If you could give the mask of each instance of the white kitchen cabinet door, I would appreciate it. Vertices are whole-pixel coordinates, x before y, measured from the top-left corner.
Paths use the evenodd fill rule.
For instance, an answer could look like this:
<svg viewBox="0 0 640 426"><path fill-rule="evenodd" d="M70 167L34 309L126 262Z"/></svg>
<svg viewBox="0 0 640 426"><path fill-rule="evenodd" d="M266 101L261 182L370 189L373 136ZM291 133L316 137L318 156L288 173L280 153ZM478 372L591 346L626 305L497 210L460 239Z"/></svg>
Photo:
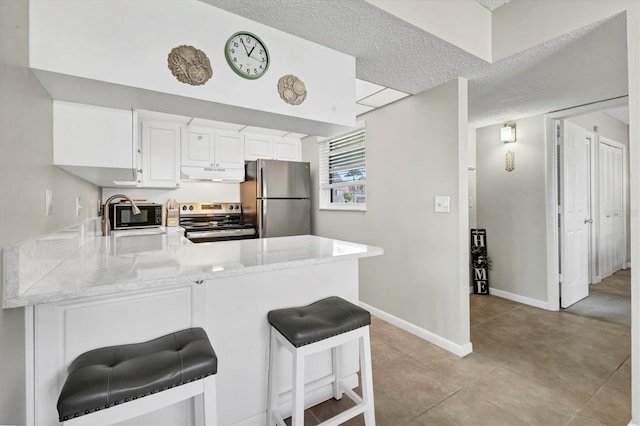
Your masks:
<svg viewBox="0 0 640 426"><path fill-rule="evenodd" d="M181 145L182 147L181 165L193 167L205 167L209 168L214 166L214 158L215 152L214 148L215 134L214 129L188 126L190 127L183 128Z"/></svg>
<svg viewBox="0 0 640 426"><path fill-rule="evenodd" d="M180 186L180 157L181 125L176 123L147 121L141 121L141 143L142 150L141 155L142 159L141 182L141 187L160 188L176 188Z"/></svg>
<svg viewBox="0 0 640 426"><path fill-rule="evenodd" d="M274 146L274 159L278 160L295 161L301 161L301 142L299 139L291 138L276 138Z"/></svg>
<svg viewBox="0 0 640 426"><path fill-rule="evenodd" d="M249 134L245 134L245 160L250 161L261 159L274 159L274 142L272 136Z"/></svg>
<svg viewBox="0 0 640 426"><path fill-rule="evenodd" d="M244 169L244 159L245 155L244 146L244 135L238 132L230 131L215 131L214 158L214 168L219 169Z"/></svg>
<svg viewBox="0 0 640 426"><path fill-rule="evenodd" d="M137 138L135 134L137 116L135 112L131 110L108 108L53 100L53 164L58 166L99 186L114 186L114 181L135 181L137 172Z"/></svg>

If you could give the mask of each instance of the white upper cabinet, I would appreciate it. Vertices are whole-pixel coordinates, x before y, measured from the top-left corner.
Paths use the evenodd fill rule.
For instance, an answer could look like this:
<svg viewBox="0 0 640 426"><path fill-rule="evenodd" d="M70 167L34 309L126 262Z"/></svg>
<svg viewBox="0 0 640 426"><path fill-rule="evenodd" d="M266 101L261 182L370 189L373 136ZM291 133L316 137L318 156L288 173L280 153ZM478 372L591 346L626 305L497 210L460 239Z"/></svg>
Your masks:
<svg viewBox="0 0 640 426"><path fill-rule="evenodd" d="M270 159L292 161L301 161L301 143L299 139L265 135L253 134L245 134L245 160L250 161L261 159Z"/></svg>
<svg viewBox="0 0 640 426"><path fill-rule="evenodd" d="M209 168L214 166L215 148L214 150L215 133L214 129L190 126L183 127L182 148L182 153L181 162L182 166L199 167L205 167Z"/></svg>
<svg viewBox="0 0 640 426"><path fill-rule="evenodd" d="M276 138L274 146L274 157L276 160L297 161L301 161L301 142L299 139L282 137L284 138Z"/></svg>
<svg viewBox="0 0 640 426"><path fill-rule="evenodd" d="M251 161L259 159L274 159L274 141L272 136L251 134L245 134L245 158L247 161Z"/></svg>
<svg viewBox="0 0 640 426"><path fill-rule="evenodd" d="M180 157L181 125L176 123L153 121L141 121L141 156L142 160L141 181L141 187L162 188L176 188L180 186Z"/></svg>
<svg viewBox="0 0 640 426"><path fill-rule="evenodd" d="M121 181L136 185L137 173L137 143L136 132L137 122L136 113L131 110L117 109L53 100L53 164L58 166L88 181L100 186L115 186Z"/></svg>
<svg viewBox="0 0 640 426"><path fill-rule="evenodd" d="M232 131L215 131L214 160L215 168L220 169L244 169L244 160L245 154L244 135L238 132Z"/></svg>
<svg viewBox="0 0 640 426"><path fill-rule="evenodd" d="M183 128L182 149L182 177L186 179L194 179L238 182L244 180L244 138L242 134L236 131L226 131L203 127L187 126Z"/></svg>

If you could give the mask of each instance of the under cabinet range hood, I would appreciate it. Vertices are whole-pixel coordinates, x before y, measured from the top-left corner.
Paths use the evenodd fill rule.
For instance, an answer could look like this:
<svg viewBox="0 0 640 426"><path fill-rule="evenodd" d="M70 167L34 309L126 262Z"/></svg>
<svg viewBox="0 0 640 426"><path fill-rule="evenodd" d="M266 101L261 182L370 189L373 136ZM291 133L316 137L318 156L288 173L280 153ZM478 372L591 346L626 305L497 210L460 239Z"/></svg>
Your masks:
<svg viewBox="0 0 640 426"><path fill-rule="evenodd" d="M186 179L210 181L241 182L244 180L244 169L237 169L229 168L225 169L209 167L182 166L181 171L181 175L182 179Z"/></svg>

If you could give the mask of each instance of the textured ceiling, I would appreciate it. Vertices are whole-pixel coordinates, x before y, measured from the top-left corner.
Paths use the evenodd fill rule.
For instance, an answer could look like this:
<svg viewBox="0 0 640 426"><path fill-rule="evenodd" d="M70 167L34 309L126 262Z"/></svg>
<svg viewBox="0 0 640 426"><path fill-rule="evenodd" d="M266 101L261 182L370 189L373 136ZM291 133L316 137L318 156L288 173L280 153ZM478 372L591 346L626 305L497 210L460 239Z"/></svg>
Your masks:
<svg viewBox="0 0 640 426"><path fill-rule="evenodd" d="M507 3L511 0L477 0L479 3L489 10L492 11L503 5Z"/></svg>
<svg viewBox="0 0 640 426"><path fill-rule="evenodd" d="M598 22L491 64L362 0L200 0L211 5L355 57L356 61L356 75L360 79L405 92L414 94L437 86L459 76L469 78L469 120L471 125L477 127L625 95L627 91L626 33L624 14Z"/></svg>

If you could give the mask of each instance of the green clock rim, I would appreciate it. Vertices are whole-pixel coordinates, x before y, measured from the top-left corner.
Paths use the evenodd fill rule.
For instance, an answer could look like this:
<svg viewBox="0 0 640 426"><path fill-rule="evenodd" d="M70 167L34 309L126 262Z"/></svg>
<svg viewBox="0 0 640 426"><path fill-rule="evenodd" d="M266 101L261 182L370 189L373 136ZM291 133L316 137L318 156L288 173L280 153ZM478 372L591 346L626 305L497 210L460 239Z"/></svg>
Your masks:
<svg viewBox="0 0 640 426"><path fill-rule="evenodd" d="M254 80L258 79L264 75L268 71L270 64L270 55L268 49L266 45L261 38L250 32L246 31L239 31L230 36L227 40L224 46L225 58L227 62L230 67L236 74L245 79ZM258 40L265 50L267 58L267 64L263 72L259 75L253 76L249 76L240 72L233 64L233 62L230 58L228 48L230 41L238 35L248 35Z"/></svg>

